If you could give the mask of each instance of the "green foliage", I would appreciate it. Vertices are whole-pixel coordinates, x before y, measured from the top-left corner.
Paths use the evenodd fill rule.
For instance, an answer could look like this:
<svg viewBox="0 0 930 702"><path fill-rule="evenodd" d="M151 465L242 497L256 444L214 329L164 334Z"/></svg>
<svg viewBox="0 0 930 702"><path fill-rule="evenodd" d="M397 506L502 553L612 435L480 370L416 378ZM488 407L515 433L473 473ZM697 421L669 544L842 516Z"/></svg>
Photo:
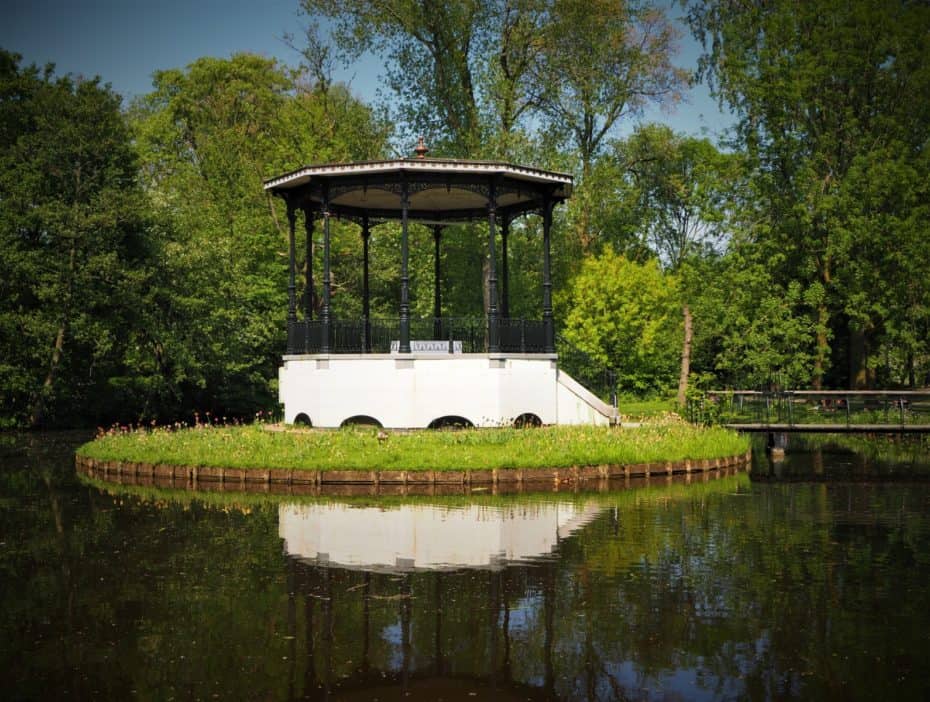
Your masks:
<svg viewBox="0 0 930 702"><path fill-rule="evenodd" d="M54 76L52 69L22 68L16 55L0 52L0 313L0 406L5 422L37 424L73 422L75 416L112 416L124 408L107 379L121 372L125 354L131 352L122 330L137 325L140 288L148 277L142 265L149 256L143 198L137 184L137 163L120 110L120 98L98 82Z"/></svg>
<svg viewBox="0 0 930 702"><path fill-rule="evenodd" d="M874 383L877 347L886 342L906 345L912 368L915 354L928 354L923 263L930 254L927 218L912 219L928 205L923 193L930 174L926 153L927 126L930 121L930 78L926 58L930 50L930 10L925 3L829 0L799 4L785 0L735 4L724 0L690 4L690 24L709 50L700 63L721 98L740 117L735 142L745 150L753 171L744 220L760 250L774 258L773 275L784 288L794 281L803 289L818 285L823 293L815 308L816 344L811 383ZM923 340L915 344L917 336L902 329L922 329ZM911 305L903 311L902 296Z"/></svg>
<svg viewBox="0 0 930 702"><path fill-rule="evenodd" d="M145 326L135 330L140 353L131 376L121 379L127 389L147 399L140 415L169 417L186 408L240 416L273 407L276 401L276 369L283 349L286 308L287 225L282 206L263 192L262 179L305 163L372 158L380 155L386 132L369 110L337 85L324 90L303 86L289 70L266 58L241 53L229 59L202 58L185 69L156 72L153 92L138 100L131 111L146 187L164 229L160 232L159 285L148 294ZM332 227L336 314L358 313L339 292L347 279L359 291L361 245L358 236L345 236L340 225ZM323 264L314 262L318 277Z"/></svg>
<svg viewBox="0 0 930 702"><path fill-rule="evenodd" d="M585 261L580 272L571 282L567 294L571 306L564 324L564 335L573 344L596 360L617 370L620 389L640 394L665 390L674 384L682 333L679 299L676 281L662 272L656 259L642 264L632 262L608 249L599 256Z"/></svg>
<svg viewBox="0 0 930 702"><path fill-rule="evenodd" d="M80 448L78 454L99 459L187 465L264 469L275 468L318 470L356 469L361 470L476 470L500 468L560 468L581 465L626 464L712 458L742 455L748 449L748 439L720 428L699 428L672 419L634 429L565 426L534 429L481 429L454 431L418 431L389 434L387 439L379 439L377 430L350 428L335 431L313 430L272 431L261 426L222 427L202 426L174 431L164 430L107 433Z"/></svg>
<svg viewBox="0 0 930 702"><path fill-rule="evenodd" d="M633 220L639 223L642 239L669 269L677 270L687 259L709 255L724 248L732 211L738 203L736 196L740 164L738 155L721 152L707 139L677 134L664 125L650 124L639 127L627 140L615 142L607 160L612 165L618 187L623 189L635 210Z"/></svg>
<svg viewBox="0 0 930 702"><path fill-rule="evenodd" d="M815 331L811 315L818 301L816 287L804 291L796 281L783 286L775 278L770 261L759 261L753 248L735 247L727 256L691 262L680 271L680 278L690 297L695 329L693 368L698 375L705 373L703 385L748 388L766 386L777 378L788 387L803 386L810 377L814 361Z"/></svg>

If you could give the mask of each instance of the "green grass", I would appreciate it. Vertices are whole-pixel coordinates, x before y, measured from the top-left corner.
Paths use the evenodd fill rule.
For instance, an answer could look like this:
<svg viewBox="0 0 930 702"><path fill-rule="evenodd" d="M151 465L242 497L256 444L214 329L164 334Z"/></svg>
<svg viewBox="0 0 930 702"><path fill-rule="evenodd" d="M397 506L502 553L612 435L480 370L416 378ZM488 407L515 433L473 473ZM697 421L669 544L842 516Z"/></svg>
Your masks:
<svg viewBox="0 0 930 702"><path fill-rule="evenodd" d="M618 402L618 409L624 421L639 421L660 416L664 414L673 413L677 412L677 399L673 398L666 398L646 400L635 399L627 400L620 398Z"/></svg>
<svg viewBox="0 0 930 702"><path fill-rule="evenodd" d="M379 442L377 430L367 429L271 431L259 425L217 427L203 426L189 429L118 432L109 432L78 448L78 454L96 459L181 465L263 469L268 468L320 470L474 470L498 468L559 468L579 465L625 464L725 457L744 453L749 447L749 440L720 427L696 427L671 417L637 428L575 427L549 427L519 430L510 428L443 431L388 432L388 438Z"/></svg>

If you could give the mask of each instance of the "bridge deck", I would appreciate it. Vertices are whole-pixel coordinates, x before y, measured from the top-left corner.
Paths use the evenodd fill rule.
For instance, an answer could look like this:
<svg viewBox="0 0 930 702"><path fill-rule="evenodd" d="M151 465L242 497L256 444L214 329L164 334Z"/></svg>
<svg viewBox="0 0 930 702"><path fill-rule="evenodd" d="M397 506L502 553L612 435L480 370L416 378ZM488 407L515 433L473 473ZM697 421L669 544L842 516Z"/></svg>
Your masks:
<svg viewBox="0 0 930 702"><path fill-rule="evenodd" d="M856 424L822 423L816 424L790 423L727 423L722 426L735 430L747 432L800 433L886 433L890 434L909 433L930 433L930 424Z"/></svg>

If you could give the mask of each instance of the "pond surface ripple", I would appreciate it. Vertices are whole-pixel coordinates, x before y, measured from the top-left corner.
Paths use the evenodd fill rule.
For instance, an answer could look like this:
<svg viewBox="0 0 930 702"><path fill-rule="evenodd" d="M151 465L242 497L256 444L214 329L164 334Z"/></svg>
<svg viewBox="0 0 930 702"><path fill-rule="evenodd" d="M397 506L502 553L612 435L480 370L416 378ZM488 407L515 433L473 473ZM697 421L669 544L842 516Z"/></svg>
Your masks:
<svg viewBox="0 0 930 702"><path fill-rule="evenodd" d="M746 473L687 484L662 480L613 493L401 498L298 498L185 492L94 483L74 475L72 453L80 435L0 435L0 685L5 699L423 699L712 700L725 699L930 699L930 483L753 482ZM850 455L820 451L816 465L847 464Z"/></svg>

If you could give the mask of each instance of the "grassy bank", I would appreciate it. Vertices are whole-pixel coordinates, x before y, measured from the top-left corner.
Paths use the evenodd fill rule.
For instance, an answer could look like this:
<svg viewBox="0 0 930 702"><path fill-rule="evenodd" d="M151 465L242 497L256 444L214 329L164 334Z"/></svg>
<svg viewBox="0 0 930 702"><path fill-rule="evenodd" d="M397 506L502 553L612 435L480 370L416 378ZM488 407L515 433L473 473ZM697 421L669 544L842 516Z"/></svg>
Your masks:
<svg viewBox="0 0 930 702"><path fill-rule="evenodd" d="M263 426L200 427L177 430L156 430L107 433L80 447L78 454L102 460L229 468L335 470L476 470L496 468L558 468L576 465L629 464L726 457L744 453L750 445L747 439L725 429L692 426L670 417L638 428L560 427L520 430L505 428L447 432L439 431L390 432L380 441L377 430L366 429L273 431Z"/></svg>

